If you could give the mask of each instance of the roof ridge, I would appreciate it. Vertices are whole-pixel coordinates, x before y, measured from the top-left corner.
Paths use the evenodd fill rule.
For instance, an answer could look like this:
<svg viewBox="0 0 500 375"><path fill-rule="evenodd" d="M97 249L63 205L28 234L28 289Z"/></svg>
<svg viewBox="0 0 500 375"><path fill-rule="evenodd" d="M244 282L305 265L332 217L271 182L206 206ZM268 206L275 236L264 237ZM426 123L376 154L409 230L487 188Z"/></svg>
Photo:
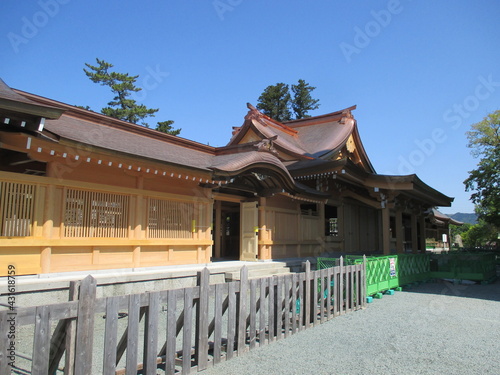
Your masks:
<svg viewBox="0 0 500 375"><path fill-rule="evenodd" d="M169 143L190 148L209 153L215 154L215 147L203 144L195 141L161 132L150 128L115 118L96 112L51 99L15 89L12 90L19 94L25 96L26 98L35 102L50 105L56 105L67 111L63 115L88 121L99 121L100 125L107 126L129 132L133 133L153 139L163 140Z"/></svg>
<svg viewBox="0 0 500 375"><path fill-rule="evenodd" d="M286 121L286 126L290 125L293 128L297 127L314 125L315 124L307 124L307 122L313 122L319 120L323 120L332 119L340 116L340 119L346 118L353 118L351 111L355 110L357 108L357 104L352 106L333 112L326 114L315 116L307 117L305 118Z"/></svg>
<svg viewBox="0 0 500 375"><path fill-rule="evenodd" d="M247 107L250 111L249 112L245 117L245 119L254 119L258 120L262 118L268 121L273 125L276 127L280 128L285 131L292 135L294 135L298 133L298 131L289 127L283 123L279 122L280 121L275 120L261 112L255 107L251 104L247 102Z"/></svg>

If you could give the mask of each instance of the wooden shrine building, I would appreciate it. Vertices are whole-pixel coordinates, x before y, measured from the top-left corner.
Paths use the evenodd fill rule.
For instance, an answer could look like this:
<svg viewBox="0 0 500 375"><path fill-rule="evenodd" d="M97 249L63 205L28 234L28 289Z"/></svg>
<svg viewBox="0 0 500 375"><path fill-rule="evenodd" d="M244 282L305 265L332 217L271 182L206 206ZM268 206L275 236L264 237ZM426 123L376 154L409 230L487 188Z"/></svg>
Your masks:
<svg viewBox="0 0 500 375"><path fill-rule="evenodd" d="M453 200L422 182L416 175L389 176L376 173L362 145L352 107L325 115L282 123L272 120L250 105L242 127L233 128L233 136L226 147L211 147L11 88L0 80L0 275L6 275L8 263L16 265L18 275L83 270L108 269L203 263L219 258L246 260L261 260L313 256L328 252L355 253L425 252L425 235L432 209L437 206L450 206Z"/></svg>

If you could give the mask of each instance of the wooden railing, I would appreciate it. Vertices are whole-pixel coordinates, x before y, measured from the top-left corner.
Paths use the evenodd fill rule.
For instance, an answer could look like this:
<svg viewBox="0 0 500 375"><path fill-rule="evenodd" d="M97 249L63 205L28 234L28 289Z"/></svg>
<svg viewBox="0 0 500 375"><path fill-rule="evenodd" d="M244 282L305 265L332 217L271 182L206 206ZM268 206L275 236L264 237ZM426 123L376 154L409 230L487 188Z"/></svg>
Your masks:
<svg viewBox="0 0 500 375"><path fill-rule="evenodd" d="M194 287L96 299L96 280L89 276L83 280L79 288L78 300L57 304L0 311L0 374L10 374L13 369L34 374L126 374L156 374L159 367L169 374L179 373L186 374L200 371L260 346L268 344L324 322L336 316L365 307L365 270L363 264L352 266L339 266L312 272L307 261L305 272L248 280L248 268L242 268L240 281L209 285L210 274L207 268L198 274L198 286ZM19 338L28 325L34 337ZM13 346L9 337L14 332L18 339ZM77 287L73 283L71 299L76 298ZM31 359L30 368L22 368L29 366L26 357Z"/></svg>
<svg viewBox="0 0 500 375"><path fill-rule="evenodd" d="M0 276L5 276L8 265L15 265L17 275L88 270L155 266L164 265L203 263L210 263L212 240L211 230L212 212L212 200L200 192L195 196L165 193L113 186L4 172L0 172Z"/></svg>

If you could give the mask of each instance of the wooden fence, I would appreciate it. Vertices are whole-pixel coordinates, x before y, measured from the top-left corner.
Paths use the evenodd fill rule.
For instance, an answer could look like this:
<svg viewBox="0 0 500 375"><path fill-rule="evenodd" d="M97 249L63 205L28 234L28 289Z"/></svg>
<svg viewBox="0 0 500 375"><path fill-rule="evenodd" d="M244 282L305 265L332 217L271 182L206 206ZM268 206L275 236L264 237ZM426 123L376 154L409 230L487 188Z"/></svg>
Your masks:
<svg viewBox="0 0 500 375"><path fill-rule="evenodd" d="M343 266L342 260L339 266L311 272L309 261L303 265L306 272L248 280L248 268L241 268L241 280L221 284L209 285L210 272L207 268L198 274L198 286L186 288L96 299L96 280L90 276L70 286L70 302L0 311L0 374L10 374L11 370L34 374L54 374L59 373L79 375L98 374L112 375L121 374L140 374L175 373L188 374L200 371L260 346L282 339L305 329L318 325L338 315L365 307L366 299L365 264ZM14 351L8 334L19 334L27 325L32 327L32 341L14 342ZM31 369L20 369L20 357L31 359ZM15 352L24 352L32 350L26 357ZM17 357L12 369L12 355Z"/></svg>

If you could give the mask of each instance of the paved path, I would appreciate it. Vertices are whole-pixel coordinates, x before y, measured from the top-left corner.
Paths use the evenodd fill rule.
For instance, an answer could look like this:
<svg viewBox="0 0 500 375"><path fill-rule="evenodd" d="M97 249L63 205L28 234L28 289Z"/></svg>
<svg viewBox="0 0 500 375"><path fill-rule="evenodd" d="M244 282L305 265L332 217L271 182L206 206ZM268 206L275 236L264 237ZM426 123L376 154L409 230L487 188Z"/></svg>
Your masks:
<svg viewBox="0 0 500 375"><path fill-rule="evenodd" d="M200 373L206 375L312 374L316 375L327 374L458 374L500 374L500 281L489 285L456 285L441 282L424 284L371 303L367 309L336 318L324 324L255 350Z"/></svg>

